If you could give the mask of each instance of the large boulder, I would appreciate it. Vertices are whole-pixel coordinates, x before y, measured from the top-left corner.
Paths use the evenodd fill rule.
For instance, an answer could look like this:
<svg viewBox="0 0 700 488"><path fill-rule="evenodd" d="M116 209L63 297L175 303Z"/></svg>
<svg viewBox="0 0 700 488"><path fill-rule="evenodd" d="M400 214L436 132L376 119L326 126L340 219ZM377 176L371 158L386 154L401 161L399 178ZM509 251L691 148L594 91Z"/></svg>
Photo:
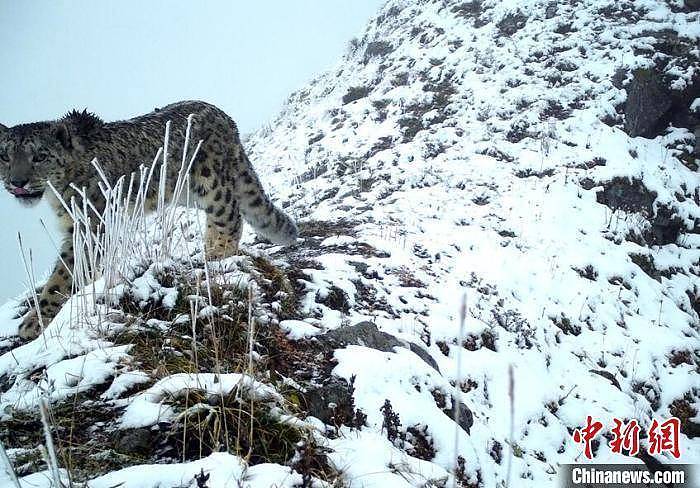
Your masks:
<svg viewBox="0 0 700 488"><path fill-rule="evenodd" d="M616 86L623 85L627 93L627 98L623 108L625 117L624 129L631 136L653 138L664 133L669 126L688 129L691 134L700 123L700 113L692 109L693 103L700 95L700 57L697 50L697 42L693 39L680 35L674 29L662 29L653 31L643 31L639 34L646 39L652 38L653 49L648 52L652 64L634 70L630 73L618 73L613 81ZM619 83L626 79L626 83Z"/></svg>
<svg viewBox="0 0 700 488"><path fill-rule="evenodd" d="M668 126L669 112L673 104L669 90L665 86L660 75L655 69L639 69L634 71L632 79L626 88L627 98L624 109L625 117L625 130L629 135L634 137L639 136L652 138L661 133Z"/></svg>
<svg viewBox="0 0 700 488"><path fill-rule="evenodd" d="M350 345L359 345L385 352L393 352L395 347L403 347L409 349L426 363L434 369L439 372L439 368L436 362L425 349L417 344L399 339L394 336L379 330L375 324L367 321L363 321L352 326L338 328L318 337L319 341L326 344L330 347L336 349Z"/></svg>

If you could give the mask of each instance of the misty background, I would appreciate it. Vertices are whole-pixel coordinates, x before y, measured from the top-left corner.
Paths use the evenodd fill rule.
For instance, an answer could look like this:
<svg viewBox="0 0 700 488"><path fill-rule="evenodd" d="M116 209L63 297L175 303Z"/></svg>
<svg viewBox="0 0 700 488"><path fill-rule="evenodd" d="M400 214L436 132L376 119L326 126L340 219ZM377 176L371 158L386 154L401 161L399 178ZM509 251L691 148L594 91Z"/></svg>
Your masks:
<svg viewBox="0 0 700 488"><path fill-rule="evenodd" d="M352 37L361 35L367 20L386 0L325 0L211 1L203 2L122 0L118 2L70 1L24 1L0 0L0 123L10 126L21 123L58 118L72 108L89 108L107 121L129 118L179 100L200 99L216 104L235 119L242 134L250 132L275 116L288 94L337 61ZM49 272L56 258L56 252L40 222L42 218L58 240L53 214L44 200L38 207L24 208L0 187L0 215L3 225L0 234L0 303L22 292L26 281L17 241L17 231L21 232L25 247L32 248L35 272L42 276Z"/></svg>

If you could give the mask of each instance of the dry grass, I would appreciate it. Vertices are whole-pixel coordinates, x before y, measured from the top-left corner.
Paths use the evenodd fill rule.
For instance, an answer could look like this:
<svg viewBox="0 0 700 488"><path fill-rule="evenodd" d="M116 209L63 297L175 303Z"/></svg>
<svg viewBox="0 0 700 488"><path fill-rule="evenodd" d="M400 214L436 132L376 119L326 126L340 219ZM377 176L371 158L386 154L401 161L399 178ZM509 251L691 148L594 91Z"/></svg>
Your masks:
<svg viewBox="0 0 700 488"><path fill-rule="evenodd" d="M143 308L128 296L123 297L119 306L132 317L138 317L138 326L132 326L110 339L117 344L133 344L130 352L140 369L147 372L156 380L172 374L181 373L215 372L224 373L244 371L248 348L247 337L249 326L247 322L248 298L246 293L238 289L226 290L220 287L212 287L213 303L221 312L198 321L194 339L191 316L192 306L188 297L199 296L196 289L189 288L187 284L183 284L176 305L171 309L149 303ZM149 325L149 319L159 320L158 325Z"/></svg>
<svg viewBox="0 0 700 488"><path fill-rule="evenodd" d="M108 402L91 401L108 386L103 386L53 406L50 421L60 467L68 469L73 482L80 482L116 469L143 463L194 460L222 450L241 456L252 464L268 462L292 465L308 480L317 477L338 484L339 475L331 466L322 449L316 445L310 433L304 428L279 420L279 413L299 415L306 400L301 392L283 386L278 389L285 398L284 404L272 406L248 400L235 392L223 396L192 390L167 402L175 408L176 420L150 428L150 446L146 452L125 451L119 441L123 434L115 423L121 413ZM214 285L205 291L202 285L191 280L191 272L158 277L164 285L179 287L179 298L171 310L153 302L141 304L127 293L118 304L127 316L127 327L116 335L107 339L117 344L131 344L132 367L148 373L153 381L137 385L121 397L129 396L172 374L208 372L253 374L269 383L270 377L280 379L275 369L281 365L286 373L295 365L285 364L285 358L299 361L298 352L277 327L260 327L252 341L256 359L251 371L249 334L251 308L259 307L258 298L237 287ZM296 295L285 272L263 258L254 258L252 271L263 298L282 300L284 314L296 315ZM36 412L25 412L0 425L0 440L9 448L40 446L43 438L42 425ZM46 469L38 448L27 451L13 461L19 476ZM192 325L192 298L209 305L209 296L219 312L197 320L195 340Z"/></svg>
<svg viewBox="0 0 700 488"><path fill-rule="evenodd" d="M246 459L253 465L266 462L285 464L289 463L295 455L297 443L308 437L308 433L303 429L282 421L270 411L270 407L259 403L252 403L236 391L224 396L214 395L198 390L190 390L187 395L176 398L172 403L180 415L161 441L175 448L177 459L189 460L198 459L223 449Z"/></svg>
<svg viewBox="0 0 700 488"><path fill-rule="evenodd" d="M130 454L118 454L113 450L114 444L110 431L114 420L120 412L108 403L89 400L99 394L99 390L80 394L65 402L53 406L49 411L49 420L56 445L56 453L60 465L68 470L73 481L84 480L96 475L146 461L143 457ZM18 477L44 470L46 466L39 447L44 443L44 432L38 412L23 412L14 414L12 418L3 422L0 431L0 440L8 448L27 448L19 457L14 459L14 464Z"/></svg>

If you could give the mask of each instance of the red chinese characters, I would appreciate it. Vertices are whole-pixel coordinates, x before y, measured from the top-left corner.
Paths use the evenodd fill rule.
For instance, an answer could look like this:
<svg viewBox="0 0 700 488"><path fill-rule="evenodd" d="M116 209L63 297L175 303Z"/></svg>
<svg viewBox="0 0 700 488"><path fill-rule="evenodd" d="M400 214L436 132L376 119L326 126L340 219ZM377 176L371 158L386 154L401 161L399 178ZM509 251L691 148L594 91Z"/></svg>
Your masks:
<svg viewBox="0 0 700 488"><path fill-rule="evenodd" d="M592 459L592 454L591 443L603 427L602 423L597 421L593 422L592 416L588 415L586 419L586 426L580 430L576 429L573 433L573 438L576 443L584 443L584 454L588 459Z"/></svg>
<svg viewBox="0 0 700 488"><path fill-rule="evenodd" d="M680 456L679 444L680 424L680 419L673 417L660 424L655 418L653 420L648 433L649 439L649 446L648 450L649 454L660 454L665 451L670 452L677 460Z"/></svg>
<svg viewBox="0 0 700 488"><path fill-rule="evenodd" d="M680 458L679 440L680 436L680 419L673 417L661 423L657 419L653 420L647 432L648 438L647 452L651 455L668 452L677 459ZM617 418L613 418L614 425L610 431L612 438L608 444L612 452L636 457L640 449L640 434L641 428L637 420L631 420L627 422ZM585 426L579 429L575 429L572 436L575 442L584 445L584 455L589 459L593 458L592 443L603 428L602 422L592 420L592 416L587 415Z"/></svg>
<svg viewBox="0 0 700 488"><path fill-rule="evenodd" d="M625 424L620 419L614 418L613 420L615 425L611 431L613 438L609 443L612 452L620 454L623 448L628 451L630 456L635 456L639 451L639 437L640 427L635 419Z"/></svg>

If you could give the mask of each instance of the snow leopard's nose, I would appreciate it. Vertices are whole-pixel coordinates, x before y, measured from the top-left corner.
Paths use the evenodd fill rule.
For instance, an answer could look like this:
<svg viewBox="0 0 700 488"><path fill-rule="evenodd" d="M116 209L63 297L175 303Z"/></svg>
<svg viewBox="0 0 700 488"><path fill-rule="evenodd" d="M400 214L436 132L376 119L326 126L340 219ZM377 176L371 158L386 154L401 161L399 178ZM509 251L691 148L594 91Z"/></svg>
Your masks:
<svg viewBox="0 0 700 488"><path fill-rule="evenodd" d="M27 184L29 180L28 179L14 178L16 179L11 179L10 182L14 187L18 188L22 188Z"/></svg>

